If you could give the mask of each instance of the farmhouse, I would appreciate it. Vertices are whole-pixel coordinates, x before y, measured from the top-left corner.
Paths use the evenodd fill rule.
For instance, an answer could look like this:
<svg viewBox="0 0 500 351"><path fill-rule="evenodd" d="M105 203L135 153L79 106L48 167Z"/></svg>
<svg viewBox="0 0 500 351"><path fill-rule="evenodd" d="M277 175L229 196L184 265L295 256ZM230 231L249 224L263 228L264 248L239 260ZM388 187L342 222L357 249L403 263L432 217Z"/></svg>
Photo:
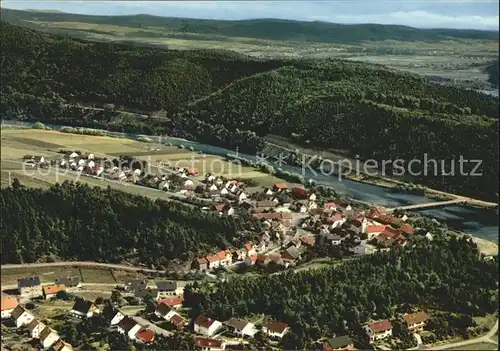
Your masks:
<svg viewBox="0 0 500 351"><path fill-rule="evenodd" d="M18 305L18 301L16 297L15 296L7 295L2 293L1 296L1 318L3 319L10 318L12 313L17 306Z"/></svg>
<svg viewBox="0 0 500 351"><path fill-rule="evenodd" d="M42 288L44 297L46 300L51 299L56 297L59 292L64 292L66 289L65 285L61 284L57 285L58 284L53 284L55 285L51 285L45 286Z"/></svg>
<svg viewBox="0 0 500 351"><path fill-rule="evenodd" d="M196 263L200 272L204 272L204 271L208 270L208 260L205 258L200 258L198 259L197 259Z"/></svg>
<svg viewBox="0 0 500 351"><path fill-rule="evenodd" d="M54 344L60 339L59 336L56 331L51 328L47 326L42 330L42 331L39 336L40 343L41 343L44 349L51 347Z"/></svg>
<svg viewBox="0 0 500 351"><path fill-rule="evenodd" d="M178 296L183 294L184 288L177 285L177 282L173 281L157 281L156 284L158 292L158 298L160 298L168 296Z"/></svg>
<svg viewBox="0 0 500 351"><path fill-rule="evenodd" d="M233 318L232 317L229 321L225 322L225 324L233 333L237 334L242 337L254 337L254 335L258 332L253 323L250 323L244 320Z"/></svg>
<svg viewBox="0 0 500 351"><path fill-rule="evenodd" d="M11 316L15 323L17 328L22 327L20 326L28 325L32 321L34 320L34 316L23 308L21 305L17 305L11 313Z"/></svg>
<svg viewBox="0 0 500 351"><path fill-rule="evenodd" d="M374 321L368 324L365 328L368 335L371 343L375 341L390 337L392 336L392 325L389 320L385 319L385 320Z"/></svg>
<svg viewBox="0 0 500 351"><path fill-rule="evenodd" d="M30 332L30 334L33 339L39 339L40 337L41 332L45 329L46 326L42 323L39 321L35 319L33 319L27 326Z"/></svg>
<svg viewBox="0 0 500 351"><path fill-rule="evenodd" d="M42 288L39 276L34 276L18 279L18 291L22 298L34 298L43 296Z"/></svg>
<svg viewBox="0 0 500 351"><path fill-rule="evenodd" d="M98 314L101 312L100 311L96 304L90 301L79 298L78 298L72 308L69 312L69 314L75 317L80 318L88 318L92 317L94 314Z"/></svg>
<svg viewBox="0 0 500 351"><path fill-rule="evenodd" d="M265 323L262 327L262 332L268 335L269 337L282 339L289 329L287 324L282 322L276 321L272 321Z"/></svg>
<svg viewBox="0 0 500 351"><path fill-rule="evenodd" d="M195 320L194 325L194 332L200 334L207 336L211 336L215 334L222 327L222 323L216 320L211 319L202 315L201 315Z"/></svg>
<svg viewBox="0 0 500 351"><path fill-rule="evenodd" d="M185 319L178 314L174 314L169 320L170 323L174 325L177 329L178 330L182 330L187 323Z"/></svg>
<svg viewBox="0 0 500 351"><path fill-rule="evenodd" d="M349 336L346 335L333 338L328 339L324 342L323 347L323 351L331 351L350 350L354 350L354 344L352 340Z"/></svg>
<svg viewBox="0 0 500 351"><path fill-rule="evenodd" d="M225 350L226 344L224 340L218 340L199 337L195 337L195 345L199 348L204 351L218 351Z"/></svg>
<svg viewBox="0 0 500 351"><path fill-rule="evenodd" d="M421 311L416 313L406 314L403 317L407 324L408 324L408 328L410 332L419 332L423 331L423 330L430 318L428 314L423 311Z"/></svg>

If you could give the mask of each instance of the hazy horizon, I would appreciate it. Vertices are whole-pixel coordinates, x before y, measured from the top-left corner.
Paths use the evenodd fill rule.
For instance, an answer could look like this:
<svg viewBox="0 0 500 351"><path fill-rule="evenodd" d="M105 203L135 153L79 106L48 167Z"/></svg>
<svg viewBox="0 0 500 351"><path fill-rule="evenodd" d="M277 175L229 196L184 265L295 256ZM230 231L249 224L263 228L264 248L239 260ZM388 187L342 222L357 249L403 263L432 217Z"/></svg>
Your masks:
<svg viewBox="0 0 500 351"><path fill-rule="evenodd" d="M140 14L167 17L222 20L276 19L306 21L317 21L344 24L372 24L401 25L424 29L437 28L486 30L499 31L498 1L449 1L445 0L421 1L296 1L162 1L129 2L125 1L20 1L6 0L2 2L2 7L9 9L48 11L59 11L73 14L114 16L119 15L136 15Z"/></svg>

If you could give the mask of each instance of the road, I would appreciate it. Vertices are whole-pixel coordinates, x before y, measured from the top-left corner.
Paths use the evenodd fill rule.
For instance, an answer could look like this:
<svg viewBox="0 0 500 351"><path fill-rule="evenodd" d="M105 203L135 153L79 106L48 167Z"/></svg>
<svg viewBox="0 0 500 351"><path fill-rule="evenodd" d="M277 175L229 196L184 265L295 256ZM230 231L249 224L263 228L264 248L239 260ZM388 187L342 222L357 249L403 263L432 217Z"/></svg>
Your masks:
<svg viewBox="0 0 500 351"><path fill-rule="evenodd" d="M490 343L495 344L498 342L491 340L492 336L493 338L498 329L499 320L497 319L494 325L490 331L486 334L483 336L478 338L466 340L459 342L448 344L438 346L429 348L426 350L443 350L453 348L460 347L473 344L482 343Z"/></svg>

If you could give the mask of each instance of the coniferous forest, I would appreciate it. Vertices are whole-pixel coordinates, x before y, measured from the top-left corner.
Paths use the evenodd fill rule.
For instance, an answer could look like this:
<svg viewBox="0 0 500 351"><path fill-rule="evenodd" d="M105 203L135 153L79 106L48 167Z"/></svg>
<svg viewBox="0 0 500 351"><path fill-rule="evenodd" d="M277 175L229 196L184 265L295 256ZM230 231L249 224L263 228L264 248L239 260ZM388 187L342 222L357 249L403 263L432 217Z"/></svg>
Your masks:
<svg viewBox="0 0 500 351"><path fill-rule="evenodd" d="M2 252L2 263L28 263L50 256L64 260L88 260L112 262L121 262L125 259L146 264L159 266L175 259L186 261L191 260L199 254L213 250L217 250L241 244L246 239L238 235L243 231L258 228L259 224L250 218L238 217L239 218L220 217L200 212L199 208L175 202L158 200L153 201L145 197L137 196L111 189L92 188L87 185L69 183L57 184L46 190L27 188L15 181L12 187L0 190L2 209L2 228L1 232Z"/></svg>
<svg viewBox="0 0 500 351"><path fill-rule="evenodd" d="M146 134L168 134L248 152L261 150L265 135L274 134L289 138L293 135L296 142L325 149L341 149L365 159L386 160L424 158L442 160L448 165L461 156L468 160L482 160L479 178L462 175L448 176L444 183L441 174L450 172L449 166L416 177L417 182L447 191L495 201L498 195L498 99L482 93L428 82L425 78L413 74L398 72L382 66L338 60L263 60L223 51L170 51L162 49L90 42L44 34L1 21L2 68L1 105L4 118L27 120L66 125L91 127ZM125 114L120 111L133 111L150 116L142 119Z"/></svg>
<svg viewBox="0 0 500 351"><path fill-rule="evenodd" d="M466 238L436 241L431 244L425 240L416 244L412 248L379 253L345 263L336 267L298 272L290 272L262 277L250 277L217 282L213 285L196 283L185 289L185 306L193 307L190 313L194 316L201 314L224 321L232 316L244 317L256 314L265 314L289 324L292 331L282 342L283 349L314 349L314 341L324 336L349 334L361 341L365 333L361 326L371 319L388 318L417 309L425 309L431 311L445 311L450 314L443 319L434 314L432 329L437 336L451 335L456 331L466 327L467 316L483 316L487 313L493 313L498 308L497 285L499 271L497 258L488 261L480 257L476 248L468 242Z"/></svg>

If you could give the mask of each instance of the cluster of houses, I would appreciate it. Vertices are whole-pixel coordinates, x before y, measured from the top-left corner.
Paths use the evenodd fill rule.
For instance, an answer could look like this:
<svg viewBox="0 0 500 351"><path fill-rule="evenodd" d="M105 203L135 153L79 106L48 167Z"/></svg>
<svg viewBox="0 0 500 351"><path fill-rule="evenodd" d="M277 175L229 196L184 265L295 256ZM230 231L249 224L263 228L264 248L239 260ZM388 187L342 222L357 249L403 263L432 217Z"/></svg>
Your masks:
<svg viewBox="0 0 500 351"><path fill-rule="evenodd" d="M387 319L381 320L373 321L366 325L365 329L371 343L392 337L393 333L393 328L391 322ZM404 313L403 318L407 324L408 330L412 333L417 333L422 332L424 328L427 324L430 319L430 317L427 313L423 311L412 313Z"/></svg>
<svg viewBox="0 0 500 351"><path fill-rule="evenodd" d="M56 331L43 323L39 320L29 311L24 308L19 302L16 296L2 294L1 299L1 314L2 320L11 318L16 328L27 327L31 338L35 340L38 340L42 349L47 349L51 348L55 351L72 351L73 349L71 345L61 339Z"/></svg>
<svg viewBox="0 0 500 351"><path fill-rule="evenodd" d="M232 318L225 322L221 322L201 315L194 321L194 332L202 336L195 336L195 344L204 350L209 350L213 351L224 350L226 346L226 342L222 339L217 339L217 334L220 334L223 330L227 330L238 338L253 338L259 331L253 322L251 323L242 319ZM270 338L276 340L282 339L289 330L289 326L285 323L275 320L271 320L262 324L260 331L261 332Z"/></svg>
<svg viewBox="0 0 500 351"><path fill-rule="evenodd" d="M31 276L22 278L17 281L19 297L23 300L29 300L38 298L49 299L55 298L60 292L73 291L81 287L81 283L79 279L73 277L57 278L54 284L44 285L42 286L39 276Z"/></svg>

